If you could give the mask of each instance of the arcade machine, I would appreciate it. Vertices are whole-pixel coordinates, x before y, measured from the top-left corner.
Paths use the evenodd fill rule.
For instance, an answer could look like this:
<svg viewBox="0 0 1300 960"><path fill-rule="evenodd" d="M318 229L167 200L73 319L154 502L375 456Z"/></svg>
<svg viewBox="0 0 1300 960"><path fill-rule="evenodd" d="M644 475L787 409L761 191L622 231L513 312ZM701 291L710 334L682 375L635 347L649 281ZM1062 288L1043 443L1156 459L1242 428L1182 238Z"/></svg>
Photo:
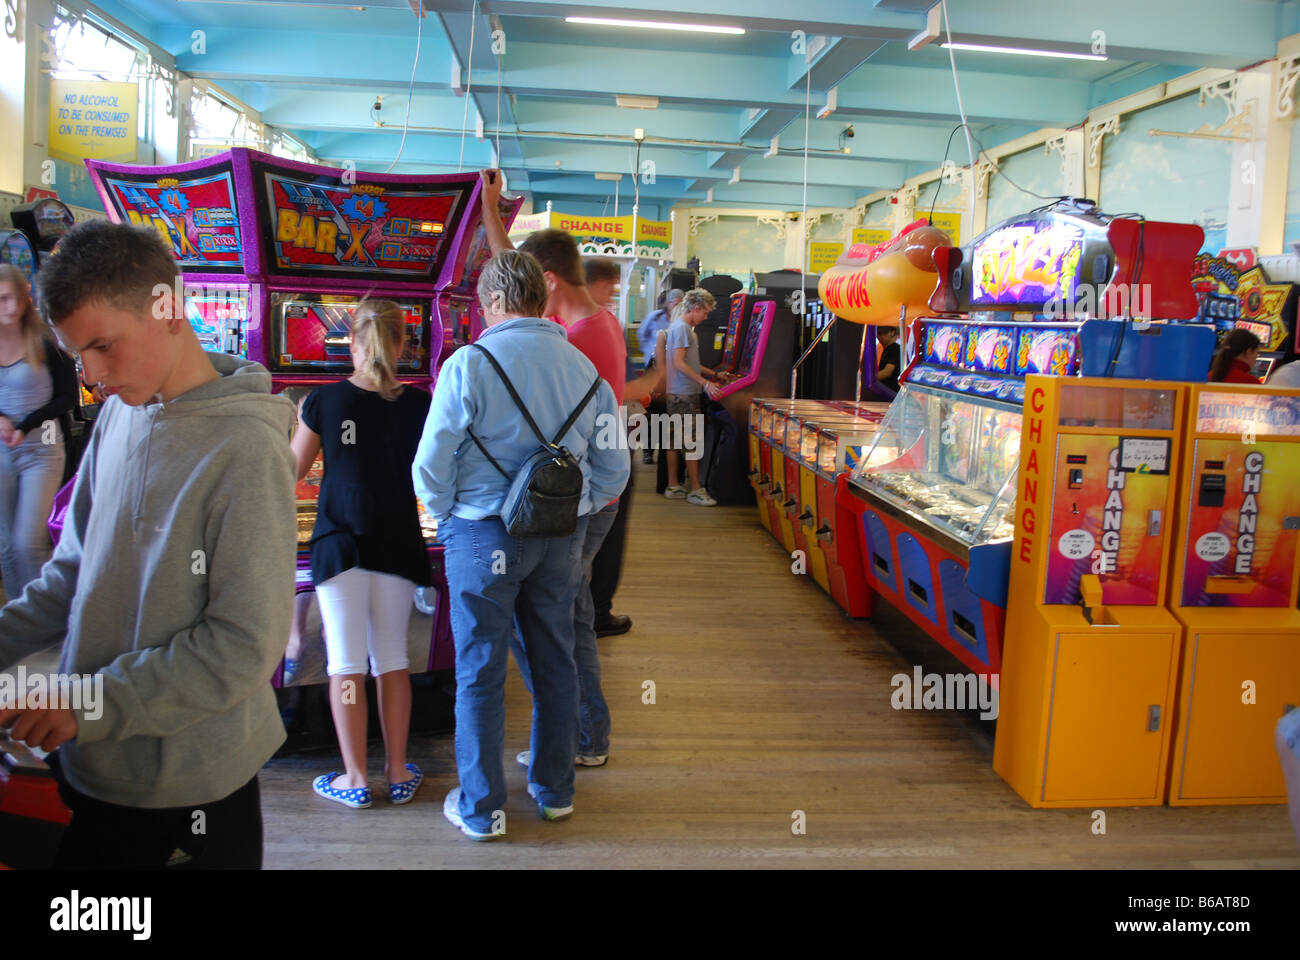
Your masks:
<svg viewBox="0 0 1300 960"><path fill-rule="evenodd" d="M477 293L477 284L483 267L491 256L491 249L481 219L481 206L476 202L462 229L470 241L459 245L452 275L454 279L452 283L441 289L434 303L435 315L442 325L443 341L437 367L456 349L474 341L484 329ZM503 223L508 231L523 202L523 197L509 198L503 195L498 206Z"/></svg>
<svg viewBox="0 0 1300 960"><path fill-rule="evenodd" d="M37 270L54 251L62 237L75 223L75 218L69 208L57 199L46 197L11 209L10 215L13 226L27 238L32 252L34 265ZM20 246L17 255L21 260L23 251Z"/></svg>
<svg viewBox="0 0 1300 960"><path fill-rule="evenodd" d="M33 282L37 272L38 254L31 241L23 231L15 229L0 229L0 262L17 267L30 285Z"/></svg>
<svg viewBox="0 0 1300 960"><path fill-rule="evenodd" d="M1108 305L1121 306L1119 293L1141 281L1154 291L1147 305L1154 316L1175 319L1195 316L1197 306L1188 280L1191 262L1203 239L1199 226L1106 217L1086 202L1065 202L994 225L965 248L938 246L931 255L939 278L929 305L937 314L912 323L915 353L874 443L852 475L838 480L837 505L854 518L868 585L974 672L995 677L1001 669L1009 567L1011 563L1026 386L1028 376L1072 377L1080 373L1144 377L1161 375L1188 353L1187 338L1204 345L1214 337L1208 329L1097 320L1089 352L1081 350L1080 331L1086 318L1107 316ZM1184 377L1183 367L1174 367L1167 380ZM1028 500L1037 500L1039 483L1033 480ZM1205 367L1188 376L1203 380ZM1042 319L1015 319L1025 313Z"/></svg>
<svg viewBox="0 0 1300 960"><path fill-rule="evenodd" d="M751 487L747 474L749 447L749 401L757 392L781 375L775 358L790 349L793 329L775 325L776 304L773 300L739 292L732 296L720 364L715 370L733 377L707 406L703 455L700 473L701 483L720 504L747 503Z"/></svg>
<svg viewBox="0 0 1300 960"><path fill-rule="evenodd" d="M1200 303L1196 321L1210 324L1221 337L1234 328L1244 328L1255 334L1262 343L1261 352L1253 373L1262 379L1267 377L1275 365L1284 361L1283 352L1291 350L1294 342L1297 301L1300 297L1300 288L1293 281L1300 273L1300 258L1293 254L1263 258L1253 263L1253 253L1248 253L1251 259L1243 260L1203 253L1194 260L1193 285Z"/></svg>
<svg viewBox="0 0 1300 960"><path fill-rule="evenodd" d="M310 389L350 375L349 322L351 311L366 297L394 300L404 309L409 345L399 363L399 381L430 391L446 339L434 315L434 302L459 296L466 262L479 262L464 240L478 209L478 173L429 176L383 175L294 162L239 147L210 158L170 167L142 167L87 161L88 169L112 219L155 227L172 248L182 272L186 313L206 347L261 362L272 374L272 388L297 403ZM319 464L299 487L299 591L311 589L307 545L314 522ZM430 671L451 667L451 642L446 602L438 602L428 664ZM441 551L432 519L421 515L437 581L441 576ZM273 681L279 686L285 678L283 666Z"/></svg>
<svg viewBox="0 0 1300 960"><path fill-rule="evenodd" d="M1300 612L1296 608L1300 558L1300 487L1295 481L1300 465L1300 394L1291 389L1214 384L1192 385L1179 482L1169 606L1179 626L1175 647L1181 653L1182 669L1177 694L1178 713L1167 724L1175 732L1168 802L1173 805L1287 802L1286 789L1274 749L1274 729L1281 715L1300 705Z"/></svg>

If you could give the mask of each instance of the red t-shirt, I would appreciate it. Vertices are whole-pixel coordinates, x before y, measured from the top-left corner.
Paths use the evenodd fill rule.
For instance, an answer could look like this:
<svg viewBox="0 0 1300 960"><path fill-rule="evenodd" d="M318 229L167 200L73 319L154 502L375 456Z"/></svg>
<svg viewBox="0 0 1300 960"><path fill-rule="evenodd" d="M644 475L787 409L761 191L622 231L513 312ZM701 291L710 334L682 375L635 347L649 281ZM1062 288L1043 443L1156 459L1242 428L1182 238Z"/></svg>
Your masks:
<svg viewBox="0 0 1300 960"><path fill-rule="evenodd" d="M575 322L566 328L569 341L591 360L601 377L609 383L618 402L622 405L626 379L627 349L623 331L618 321L610 311L603 309L596 313ZM559 316L551 316L551 320L563 325Z"/></svg>

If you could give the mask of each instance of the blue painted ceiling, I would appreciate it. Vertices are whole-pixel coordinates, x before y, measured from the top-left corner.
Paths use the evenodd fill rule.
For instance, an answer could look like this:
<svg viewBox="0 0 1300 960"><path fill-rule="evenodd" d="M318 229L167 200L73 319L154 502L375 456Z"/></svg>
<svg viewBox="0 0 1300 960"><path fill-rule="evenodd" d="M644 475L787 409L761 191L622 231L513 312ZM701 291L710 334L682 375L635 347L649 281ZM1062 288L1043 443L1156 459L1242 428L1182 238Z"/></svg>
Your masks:
<svg viewBox="0 0 1300 960"><path fill-rule="evenodd" d="M808 205L849 206L866 193L899 187L905 178L939 166L958 113L948 52L935 43L911 52L906 41L925 29L928 0L654 0L542 0L423 0L421 50L410 114L412 127L396 172L441 171L492 164L499 118L500 159L513 190L531 193L538 208L551 199L560 208L613 210L614 184L593 174L620 173L620 213L630 212L638 126L646 131L639 161L653 163L653 182L640 178L642 214L665 217L673 204L701 204L712 187L715 205L796 209L803 200L805 100L809 82L814 115L837 85L839 106L828 118L808 123ZM95 5L176 56L178 69L216 84L262 113L263 120L304 140L325 162L385 170L397 155L416 45L418 0L95 0ZM1300 30L1297 0L950 0L949 19L954 41L1088 52L1100 36L1110 59L1102 63L959 51L955 55L966 112L979 139L988 147L1045 126L1077 125L1090 108L1204 66L1240 68L1275 56L1278 39ZM744 36L694 34L565 23L569 15L743 26ZM659 97L658 109L620 108L616 94ZM811 61L792 51L794 30L820 46ZM494 28L504 32L505 52L498 59L492 48ZM953 138L953 160L967 162L964 138ZM780 134L780 155L764 158L771 137ZM485 140L475 139L476 117L484 118ZM195 30L203 30L204 50L196 53ZM856 136L844 142L840 133L851 122ZM460 64L460 90L453 88L454 64ZM378 123L371 107L382 94Z"/></svg>

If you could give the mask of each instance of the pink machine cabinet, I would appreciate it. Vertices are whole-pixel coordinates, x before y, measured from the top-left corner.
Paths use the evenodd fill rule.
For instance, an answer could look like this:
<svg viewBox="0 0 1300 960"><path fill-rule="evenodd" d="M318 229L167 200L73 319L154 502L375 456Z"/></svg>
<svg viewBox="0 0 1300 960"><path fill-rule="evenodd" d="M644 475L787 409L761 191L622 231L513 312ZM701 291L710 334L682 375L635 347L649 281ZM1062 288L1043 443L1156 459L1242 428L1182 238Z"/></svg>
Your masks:
<svg viewBox="0 0 1300 960"><path fill-rule="evenodd" d="M273 389L296 402L313 388L350 375L350 311L365 298L395 300L405 311L409 343L398 365L400 381L431 392L442 358L482 330L473 288L489 252L479 215L478 173L421 176L376 174L295 162L239 147L209 158L180 165L154 167L85 162L111 220L155 228L172 248L181 271L185 312L206 350L237 355L261 363L272 373ZM441 552L433 521L421 514L437 583L429 669L449 669L453 656ZM310 590L307 553L320 477L319 464L299 487L299 591ZM503 202L503 216L508 225L519 207L519 200Z"/></svg>

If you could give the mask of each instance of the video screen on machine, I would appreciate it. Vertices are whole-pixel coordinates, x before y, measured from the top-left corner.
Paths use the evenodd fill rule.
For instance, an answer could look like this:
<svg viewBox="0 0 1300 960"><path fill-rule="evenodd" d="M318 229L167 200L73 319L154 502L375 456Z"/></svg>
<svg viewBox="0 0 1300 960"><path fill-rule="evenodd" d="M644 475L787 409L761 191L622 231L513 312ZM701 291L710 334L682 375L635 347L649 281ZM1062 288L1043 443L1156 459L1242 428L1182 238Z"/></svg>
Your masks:
<svg viewBox="0 0 1300 960"><path fill-rule="evenodd" d="M279 368L324 371L350 370L352 366L350 325L353 312L362 301L360 297L348 295L284 293L274 292L270 296L271 327L277 339ZM424 370L428 351L424 339L429 310L426 302L398 300L406 323L406 341L398 363L398 373L414 373Z"/></svg>
<svg viewBox="0 0 1300 960"><path fill-rule="evenodd" d="M975 247L972 258L972 306L1034 305L1063 300L1072 302L1076 299L1084 237L1080 228L1052 221L1028 221L1002 228Z"/></svg>

